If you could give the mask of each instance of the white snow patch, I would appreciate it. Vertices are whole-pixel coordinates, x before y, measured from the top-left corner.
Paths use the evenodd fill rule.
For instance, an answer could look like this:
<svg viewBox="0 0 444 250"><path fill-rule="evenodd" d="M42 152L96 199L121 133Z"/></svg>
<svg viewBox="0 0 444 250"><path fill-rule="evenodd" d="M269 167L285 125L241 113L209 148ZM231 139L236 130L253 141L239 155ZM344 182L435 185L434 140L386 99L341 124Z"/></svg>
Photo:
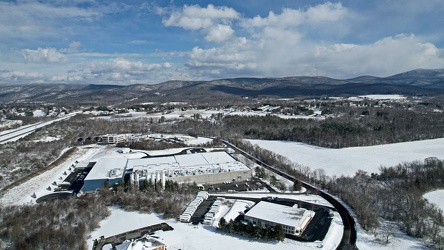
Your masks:
<svg viewBox="0 0 444 250"><path fill-rule="evenodd" d="M236 200L228 212L224 215L223 216L227 222L231 220L235 220L235 218L241 214L243 214L246 209L251 206L255 204L255 203L251 201L241 200Z"/></svg>
<svg viewBox="0 0 444 250"><path fill-rule="evenodd" d="M437 190L430 192L426 193L423 197L429 201L429 202L434 204L440 209L444 211L444 191L442 188L441 190Z"/></svg>
<svg viewBox="0 0 444 250"><path fill-rule="evenodd" d="M406 99L406 97L401 95L394 94L392 95L387 95L382 94L378 95L363 95L358 97L369 99L376 100L399 100Z"/></svg>
<svg viewBox="0 0 444 250"><path fill-rule="evenodd" d="M33 116L36 117L42 117L46 116L46 113L42 110L37 110L33 111Z"/></svg>

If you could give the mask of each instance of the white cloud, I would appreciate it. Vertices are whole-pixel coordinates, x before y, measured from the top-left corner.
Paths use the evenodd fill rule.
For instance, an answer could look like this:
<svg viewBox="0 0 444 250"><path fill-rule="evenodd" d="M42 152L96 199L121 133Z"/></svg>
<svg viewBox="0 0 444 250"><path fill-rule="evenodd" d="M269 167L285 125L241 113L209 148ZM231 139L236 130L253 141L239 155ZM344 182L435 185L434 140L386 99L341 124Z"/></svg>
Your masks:
<svg viewBox="0 0 444 250"><path fill-rule="evenodd" d="M234 32L232 28L230 27L231 26L218 24L214 27L209 29L208 34L205 38L205 40L209 41L222 42L228 39L232 36Z"/></svg>
<svg viewBox="0 0 444 250"><path fill-rule="evenodd" d="M56 50L58 49L52 48L38 48L37 50L25 49L24 49L20 51L24 58L25 62L32 63L57 63L66 62L67 58L61 53Z"/></svg>
<svg viewBox="0 0 444 250"><path fill-rule="evenodd" d="M384 76L417 68L429 68L444 67L444 61L441 50L431 43L423 41L413 35L398 35L384 38L368 44L359 44L335 42L331 43L317 39L313 39L313 33L320 32L330 34L336 30L340 33L344 32L342 23L352 21L348 18L356 18L354 14L340 3L328 2L303 9L296 9L284 8L281 13L269 12L267 17L238 18L238 25L248 32L247 37L236 37L232 26L221 24L215 24L213 19L194 23L182 24L186 7L183 12L176 12L174 18L167 19L164 24L174 25L188 29L202 29L207 35L204 40L219 42L219 46L209 48L195 47L186 55L188 62L178 70L191 76L205 78L242 76L240 75L256 76L323 75L340 78L344 78L370 74ZM315 37L323 34L314 34ZM195 5L193 11L198 9Z"/></svg>
<svg viewBox="0 0 444 250"><path fill-rule="evenodd" d="M133 40L127 43L130 43L128 44L141 45L148 44L151 42L144 40Z"/></svg>
<svg viewBox="0 0 444 250"><path fill-rule="evenodd" d="M396 34L402 32L410 32L409 25L424 17L428 11L415 9L423 2L403 0L403 7L387 1L386 5L365 4L376 9L367 9L364 16L359 4L346 5L330 2L299 8L284 8L280 11L271 11L261 16L248 13L242 14L230 7L210 5L202 7L195 5L186 5L181 8L173 7L162 8L153 3L133 12L136 6L126 2L105 4L92 0L81 5L67 0L62 2L54 0L40 2L24 0L14 3L0 2L0 22L9 25L0 25L0 34L2 38L0 68L10 71L0 71L0 78L12 81L58 81L100 83L153 83L173 79L205 79L247 76L257 77L303 75L323 75L339 78L345 78L363 75L385 76L417 68L435 68L444 67L443 51L439 32L428 33L427 37L420 30L414 35ZM85 31L99 30L104 25L112 27L110 37L121 35L122 30L130 27L135 30L140 24L129 19L117 24L112 21L133 14L150 16L142 21L150 21L149 25L157 25L156 14L163 16L162 23L165 27L177 27L184 30L178 34L169 31L151 36L141 30L141 35L129 36L127 42L117 39L98 48L89 41L89 35ZM441 6L439 0L432 0L433 4L428 1L425 8L431 11ZM180 37L181 41L174 43L174 48L169 47L172 43L160 40ZM407 14L394 18L386 17L390 12ZM101 17L112 12L117 14L101 22ZM383 23L391 28L379 27L376 22ZM408 21L403 16L418 16ZM154 58L155 63L147 63L148 58ZM145 53L135 53L135 48ZM374 17L385 17L380 20ZM186 37L188 32L192 37Z"/></svg>
<svg viewBox="0 0 444 250"><path fill-rule="evenodd" d="M172 13L169 18L163 20L163 24L166 26L175 26L180 27L191 30L196 30L208 28L218 23L224 23L231 19L237 19L241 15L233 9L224 6L222 7L216 7L210 3L205 9L197 5L185 5L182 10L177 11L177 10Z"/></svg>
<svg viewBox="0 0 444 250"><path fill-rule="evenodd" d="M78 52L78 49L81 45L81 43L77 41L74 41L70 43L69 47L65 49L61 49L60 51L62 52L66 52L71 53Z"/></svg>
<svg viewBox="0 0 444 250"><path fill-rule="evenodd" d="M55 75L51 77L50 80L50 81L55 82L62 82L66 81L67 77L63 75Z"/></svg>
<svg viewBox="0 0 444 250"><path fill-rule="evenodd" d="M4 80L3 81L7 80L12 81L18 81L31 80L35 80L35 81L41 78L42 76L42 74L35 72L14 71L3 70L5 71L0 71L0 79Z"/></svg>
<svg viewBox="0 0 444 250"><path fill-rule="evenodd" d="M74 22L90 22L103 16L104 10L100 10L91 8L81 8L74 6L72 2L69 6L64 6L47 3L43 3L36 1L28 1L8 2L0 2L0 23L8 25L0 25L0 37L7 38L31 38L38 37L57 36L59 33L59 28L63 26L64 21L70 21L70 25Z"/></svg>
<svg viewBox="0 0 444 250"><path fill-rule="evenodd" d="M306 11L305 16L306 20L310 22L316 22L335 21L339 20L343 18L344 18L347 13L347 9L343 7L341 3L336 3L326 2L326 3L318 5L311 7Z"/></svg>
<svg viewBox="0 0 444 250"><path fill-rule="evenodd" d="M132 61L122 58L115 58L107 61L97 62L89 62L82 65L79 72L73 72L73 75L68 76L69 81L91 82L120 84L139 83L158 83L155 81L164 81L160 76L166 77L165 73L173 66L171 63L167 62L159 64L157 63L153 64L149 64L139 61Z"/></svg>
<svg viewBox="0 0 444 250"><path fill-rule="evenodd" d="M101 74L105 73L116 72L130 74L138 74L159 69L171 67L171 64L167 63L161 64L146 64L142 62L138 61L129 61L123 58L116 58L105 62L93 62L89 63L89 67L91 71L95 74Z"/></svg>
<svg viewBox="0 0 444 250"><path fill-rule="evenodd" d="M345 17L347 13L347 9L343 7L341 3L336 3L326 2L326 3L317 5L313 7L308 8L307 10L299 9L284 8L280 14L277 14L272 11L269 12L267 17L263 17L257 16L253 18L249 19L244 19L242 24L244 28L265 27L269 27L271 26L276 27L287 28L291 27L294 28L300 26L304 24L317 23L329 21L337 21Z"/></svg>
<svg viewBox="0 0 444 250"><path fill-rule="evenodd" d="M190 5L192 6L185 5L182 9L173 11L168 18L163 18L163 24L166 26L174 26L183 28L189 30L201 30L206 34L205 39L206 41L215 42L222 42L227 40L233 35L234 31L230 25L232 21L240 18L240 14L233 9L224 6L222 7L216 7L210 3L205 9L197 5Z"/></svg>

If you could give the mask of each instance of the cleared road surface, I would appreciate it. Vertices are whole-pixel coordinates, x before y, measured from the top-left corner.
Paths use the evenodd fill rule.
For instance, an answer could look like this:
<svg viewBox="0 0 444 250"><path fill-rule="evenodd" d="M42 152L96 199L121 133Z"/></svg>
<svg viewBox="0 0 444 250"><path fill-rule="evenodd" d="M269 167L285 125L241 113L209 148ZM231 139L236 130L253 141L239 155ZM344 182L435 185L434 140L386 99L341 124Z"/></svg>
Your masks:
<svg viewBox="0 0 444 250"><path fill-rule="evenodd" d="M74 112L62 117L51 120L52 121L40 122L24 126L14 129L12 129L0 132L0 144L2 144L20 139L34 132L38 129L42 128L56 122L68 119L78 114L80 112Z"/></svg>

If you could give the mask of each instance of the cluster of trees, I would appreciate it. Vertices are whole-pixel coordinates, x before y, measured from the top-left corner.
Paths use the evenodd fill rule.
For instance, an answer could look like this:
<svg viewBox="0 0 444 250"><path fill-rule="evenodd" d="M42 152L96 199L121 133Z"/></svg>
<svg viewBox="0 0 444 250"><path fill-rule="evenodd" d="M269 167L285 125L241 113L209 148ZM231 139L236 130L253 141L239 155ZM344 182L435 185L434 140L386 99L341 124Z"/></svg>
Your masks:
<svg viewBox="0 0 444 250"><path fill-rule="evenodd" d="M340 177L329 180L326 185L329 191L337 195L353 208L358 217L359 222L364 229L372 230L378 227L380 217L394 222L405 232L409 235L426 240L435 247L440 249L444 249L444 236L441 231L444 226L444 222L443 211L426 201L423 197L424 193L435 189L444 187L444 168L443 161L435 160L436 161L426 163L416 162L404 163L394 167L381 167L381 174L371 174L361 171L357 172L354 177Z"/></svg>
<svg viewBox="0 0 444 250"><path fill-rule="evenodd" d="M157 212L155 213L163 214L164 218L178 218L188 204L195 196L198 189L197 184L178 184L177 182L167 181L164 190L159 186L155 187L151 182L142 183L139 188L126 185L122 182L110 188L105 186L100 189L97 196L108 206L118 206L129 211L138 211L148 213Z"/></svg>
<svg viewBox="0 0 444 250"><path fill-rule="evenodd" d="M18 249L22 250L31 249L86 249L86 235L98 227L100 221L109 215L109 211L106 205L96 197L89 196L82 199L78 199L72 198L64 200L57 200L40 204L17 206L0 207L0 249Z"/></svg>
<svg viewBox="0 0 444 250"><path fill-rule="evenodd" d="M246 223L239 221L235 221L231 219L228 223L223 216L219 221L218 230L224 232L233 233L252 238L257 239L275 240L282 241L285 239L285 234L281 225L276 225L274 228L267 224L265 227L259 226L255 226L250 220Z"/></svg>

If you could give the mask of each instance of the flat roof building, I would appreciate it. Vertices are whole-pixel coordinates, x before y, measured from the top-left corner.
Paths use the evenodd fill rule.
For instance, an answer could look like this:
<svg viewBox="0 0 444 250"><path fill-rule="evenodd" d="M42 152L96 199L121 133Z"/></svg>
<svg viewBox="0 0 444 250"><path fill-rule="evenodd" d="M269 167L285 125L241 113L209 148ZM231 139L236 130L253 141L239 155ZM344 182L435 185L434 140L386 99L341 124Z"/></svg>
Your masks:
<svg viewBox="0 0 444 250"><path fill-rule="evenodd" d="M257 226L264 226L269 225L273 227L277 225L281 225L283 229L284 233L289 234L298 235L302 234L303 231L311 220L316 212L302 208L298 208L297 203L292 207L268 202L260 201L245 214L245 220L251 221Z"/></svg>
<svg viewBox="0 0 444 250"><path fill-rule="evenodd" d="M110 185L117 183L122 180L123 180L126 166L128 161L128 159L124 157L105 157L99 159L85 178L84 183L83 189L86 191L92 191L102 187L106 180L108 180Z"/></svg>
<svg viewBox="0 0 444 250"><path fill-rule="evenodd" d="M174 155L136 159L128 159L123 156L99 159L85 179L84 191L93 191L102 186L107 179L110 185L118 182L124 178L125 173L130 174L130 181L137 185L141 181L151 181L153 183L161 181L163 187L166 179L182 183L196 182L198 184L206 184L221 183L225 181L239 181L251 178L252 174L252 170L242 163L238 161L226 152L211 152L207 153L201 153Z"/></svg>
<svg viewBox="0 0 444 250"><path fill-rule="evenodd" d="M179 155L128 160L127 169L132 169L133 173L136 173L140 179L144 179L153 181L159 181L159 177L163 176L167 179L181 183L188 182L195 182L198 184L206 184L221 183L225 181L237 180L238 181L251 178L252 172L246 165L238 161L225 152L210 152L208 153L199 153Z"/></svg>
<svg viewBox="0 0 444 250"><path fill-rule="evenodd" d="M105 144L115 144L123 142L126 142L128 138L128 135L124 134L108 134L100 136L101 139L100 143Z"/></svg>

